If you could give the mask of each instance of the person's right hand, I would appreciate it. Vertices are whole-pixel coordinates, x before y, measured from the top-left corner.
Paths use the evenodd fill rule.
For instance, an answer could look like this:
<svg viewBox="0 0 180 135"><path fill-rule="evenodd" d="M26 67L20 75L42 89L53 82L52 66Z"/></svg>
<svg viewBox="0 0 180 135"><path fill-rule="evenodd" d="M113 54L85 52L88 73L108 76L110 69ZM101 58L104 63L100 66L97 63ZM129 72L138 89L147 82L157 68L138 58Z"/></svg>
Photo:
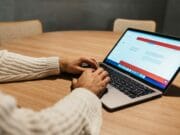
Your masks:
<svg viewBox="0 0 180 135"><path fill-rule="evenodd" d="M110 81L110 77L108 76L108 72L106 71L102 68L98 68L97 70L89 69L88 69L82 73L82 74L78 80L76 80L74 79L72 83L72 87L73 89L76 88L82 87L87 89L89 90L98 96L100 96L100 95L104 90L109 82Z"/></svg>

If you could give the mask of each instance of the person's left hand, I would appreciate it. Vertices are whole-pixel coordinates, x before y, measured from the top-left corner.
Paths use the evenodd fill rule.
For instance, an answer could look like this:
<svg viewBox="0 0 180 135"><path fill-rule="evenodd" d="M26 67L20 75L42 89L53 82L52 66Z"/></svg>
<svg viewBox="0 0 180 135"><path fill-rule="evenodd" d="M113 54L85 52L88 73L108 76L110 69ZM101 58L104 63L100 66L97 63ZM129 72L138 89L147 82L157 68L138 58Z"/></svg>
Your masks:
<svg viewBox="0 0 180 135"><path fill-rule="evenodd" d="M98 65L95 59L86 57L81 57L73 60L69 59L60 59L60 69L61 71L59 72L63 72L75 74L79 74L86 70L87 68L82 67L83 62L84 63L88 64L91 68L97 69Z"/></svg>

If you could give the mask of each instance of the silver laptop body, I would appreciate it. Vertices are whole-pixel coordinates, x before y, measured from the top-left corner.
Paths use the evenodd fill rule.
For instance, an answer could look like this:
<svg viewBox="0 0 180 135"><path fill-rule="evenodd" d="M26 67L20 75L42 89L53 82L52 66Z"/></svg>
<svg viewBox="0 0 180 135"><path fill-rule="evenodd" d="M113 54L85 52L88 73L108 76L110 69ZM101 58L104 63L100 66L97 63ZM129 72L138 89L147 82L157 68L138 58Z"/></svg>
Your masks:
<svg viewBox="0 0 180 135"><path fill-rule="evenodd" d="M114 75L110 73L111 78L115 76L126 78L130 79L131 81L126 81L127 83L132 81L139 84L153 91L149 93L138 96L131 97L125 92L121 90L121 86L118 87L114 85L116 83L111 82L107 87L107 91L101 98L102 104L103 102L104 107L111 111L120 108L137 103L150 99L161 96L165 91L175 77L179 71L180 61L180 40L177 38L158 34L135 29L129 28L124 33L113 48L109 53L101 64L102 67L109 70L112 70ZM175 60L175 62L170 61L166 60L166 54ZM132 88L130 92L134 93L136 88ZM131 87L132 83L128 83L126 87ZM166 71L168 75L165 74L161 75L161 72L165 72ZM163 66L167 64L167 67Z"/></svg>

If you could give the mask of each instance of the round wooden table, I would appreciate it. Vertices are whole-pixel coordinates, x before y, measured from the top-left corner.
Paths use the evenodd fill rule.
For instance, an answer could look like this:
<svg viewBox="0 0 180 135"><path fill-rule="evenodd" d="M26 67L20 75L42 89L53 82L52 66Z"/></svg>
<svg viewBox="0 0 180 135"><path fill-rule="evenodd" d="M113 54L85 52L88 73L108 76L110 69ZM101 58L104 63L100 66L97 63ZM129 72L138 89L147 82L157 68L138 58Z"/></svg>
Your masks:
<svg viewBox="0 0 180 135"><path fill-rule="evenodd" d="M179 86L177 87L169 89L178 93L174 94L172 93L152 101L141 104L124 109L111 113L103 109L103 125L101 131L102 135L145 135L159 134L170 135L168 134L176 135L180 135L180 92L177 92L177 88L179 90L180 81L180 77L178 77L174 82L174 84ZM114 45L120 36L122 34L118 33L99 31L63 31L61 32L54 32L46 33L34 37L30 37L22 39L17 39L10 41L1 43L0 49L7 49L7 50L26 55L37 57L58 56L61 58L67 57L72 58L79 56L88 56L93 57L99 61L102 61L109 51ZM65 96L70 93L70 89L71 79L73 76L62 75L62 76L49 77L41 80L21 82L12 83L0 84L0 89L5 92L9 94L14 96L18 100L18 104L23 107L27 107L36 110L40 110L44 108L48 107L52 105Z"/></svg>

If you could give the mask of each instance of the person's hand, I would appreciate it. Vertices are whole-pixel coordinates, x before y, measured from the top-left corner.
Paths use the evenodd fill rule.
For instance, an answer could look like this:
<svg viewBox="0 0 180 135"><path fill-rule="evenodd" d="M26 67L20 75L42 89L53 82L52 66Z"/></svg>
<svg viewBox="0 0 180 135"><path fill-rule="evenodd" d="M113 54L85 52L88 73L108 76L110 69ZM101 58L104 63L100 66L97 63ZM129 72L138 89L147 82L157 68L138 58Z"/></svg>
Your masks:
<svg viewBox="0 0 180 135"><path fill-rule="evenodd" d="M84 63L88 64L89 66L95 69L97 69L98 65L95 59L91 58L83 57L78 58L73 60L69 59L61 59L60 62L60 68L61 72L63 72L75 74L79 74L86 70L88 68L83 68L82 65Z"/></svg>
<svg viewBox="0 0 180 135"><path fill-rule="evenodd" d="M84 71L78 80L74 79L72 82L72 87L73 89L76 88L82 87L87 89L91 91L98 96L100 96L100 95L105 89L110 80L109 75L108 77L108 72L101 68L99 68L95 71L92 69L86 69L86 71Z"/></svg>

